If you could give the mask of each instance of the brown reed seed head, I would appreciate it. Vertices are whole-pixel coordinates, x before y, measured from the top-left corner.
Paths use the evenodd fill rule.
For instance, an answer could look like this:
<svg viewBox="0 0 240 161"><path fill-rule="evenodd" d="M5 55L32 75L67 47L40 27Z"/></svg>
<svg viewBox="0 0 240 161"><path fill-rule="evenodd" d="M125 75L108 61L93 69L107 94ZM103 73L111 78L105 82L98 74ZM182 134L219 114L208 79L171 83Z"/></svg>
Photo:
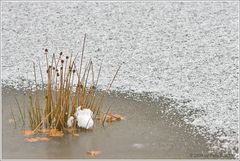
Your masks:
<svg viewBox="0 0 240 161"><path fill-rule="evenodd" d="M96 85L95 87L94 85L90 87L91 89L95 90L96 89Z"/></svg>
<svg viewBox="0 0 240 161"><path fill-rule="evenodd" d="M46 54L48 51L48 49L45 49Z"/></svg>
<svg viewBox="0 0 240 161"><path fill-rule="evenodd" d="M57 72L60 70L56 69L56 73Z"/></svg>
<svg viewBox="0 0 240 161"><path fill-rule="evenodd" d="M83 86L84 85L80 84L80 88L83 88Z"/></svg>
<svg viewBox="0 0 240 161"><path fill-rule="evenodd" d="M57 72L57 77L60 76L59 72L58 74Z"/></svg>
<svg viewBox="0 0 240 161"><path fill-rule="evenodd" d="M70 56L66 56L66 59L70 58L68 57Z"/></svg>
<svg viewBox="0 0 240 161"><path fill-rule="evenodd" d="M49 69L53 68L51 67L53 66L49 65Z"/></svg>
<svg viewBox="0 0 240 161"><path fill-rule="evenodd" d="M49 69L48 68L46 72L48 73Z"/></svg>
<svg viewBox="0 0 240 161"><path fill-rule="evenodd" d="M55 70L55 67L53 67L53 70Z"/></svg>
<svg viewBox="0 0 240 161"><path fill-rule="evenodd" d="M75 71L77 70L73 69L73 73L77 72Z"/></svg>
<svg viewBox="0 0 240 161"><path fill-rule="evenodd" d="M61 53L60 51L60 55L63 55L62 51Z"/></svg>
<svg viewBox="0 0 240 161"><path fill-rule="evenodd" d="M64 62L64 60L61 60L62 65Z"/></svg>
<svg viewBox="0 0 240 161"><path fill-rule="evenodd" d="M60 67L60 70L63 70L63 67Z"/></svg>

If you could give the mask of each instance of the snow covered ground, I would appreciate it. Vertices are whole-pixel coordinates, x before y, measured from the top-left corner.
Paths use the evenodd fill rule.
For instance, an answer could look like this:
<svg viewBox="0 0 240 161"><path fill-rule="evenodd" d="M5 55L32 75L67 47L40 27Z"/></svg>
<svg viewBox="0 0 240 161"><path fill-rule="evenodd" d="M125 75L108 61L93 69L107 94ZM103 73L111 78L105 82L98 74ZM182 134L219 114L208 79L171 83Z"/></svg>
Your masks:
<svg viewBox="0 0 240 161"><path fill-rule="evenodd" d="M136 93L151 92L154 97L165 96L177 100L180 104L175 106L180 113L185 113L190 110L203 111L201 115L193 115L185 121L199 127L204 127L205 131L198 130L203 134L209 133L218 138L219 142L214 143L216 148L228 150L237 155L238 144L239 100L238 70L239 70L238 56L239 51L238 10L239 2L177 2L173 3L167 2L141 2L135 3L131 2L103 2L99 3L93 2L27 2L23 3L17 2L2 2L2 83L16 87L23 85L25 79L33 80L31 60L35 60L39 57L43 65L44 61L43 48L48 48L50 53L58 53L62 51L67 54L73 53L75 55L81 51L83 36L87 32L87 41L84 61L93 59L95 70L98 70L99 64L103 64L102 74L99 81L101 89L107 86L119 64L124 63L112 88L122 92L132 92ZM185 102L186 109L181 108L181 102Z"/></svg>

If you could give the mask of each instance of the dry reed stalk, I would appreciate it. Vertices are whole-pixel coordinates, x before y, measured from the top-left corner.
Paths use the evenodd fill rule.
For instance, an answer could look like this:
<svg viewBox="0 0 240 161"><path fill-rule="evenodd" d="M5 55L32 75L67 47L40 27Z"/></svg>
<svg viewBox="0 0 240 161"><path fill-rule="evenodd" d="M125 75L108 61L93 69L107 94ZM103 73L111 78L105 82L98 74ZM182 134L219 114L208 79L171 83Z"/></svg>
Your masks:
<svg viewBox="0 0 240 161"><path fill-rule="evenodd" d="M83 61L83 56L85 48L86 37L87 35L85 33L84 37L82 49L82 53L80 66L80 70L79 75L81 76L82 65Z"/></svg>
<svg viewBox="0 0 240 161"><path fill-rule="evenodd" d="M21 109L19 102L16 97L15 95L14 97L17 104L18 109L20 116L20 120L22 121L23 125L25 124L22 110Z"/></svg>
<svg viewBox="0 0 240 161"><path fill-rule="evenodd" d="M92 110L95 116L102 114L101 110L103 106L104 99L111 87L121 66L119 66L113 78L110 82L107 90L102 93L100 97L96 97L96 90L98 83L101 71L102 65L100 67L95 81L93 63L91 59L86 63L84 70L82 69L86 38L86 33L84 37L82 49L80 65L80 69L78 71L76 64L76 59L78 55L73 58L72 53L70 57L66 56L64 59L62 51L57 58L54 53L51 60L49 65L48 51L49 50L45 49L45 53L47 69L47 86L45 92L45 105L43 113L41 113L40 106L40 101L39 90L37 87L36 71L35 64L33 65L36 88L34 98L31 94L30 99L30 109L28 110L29 116L30 127L35 130L40 128L42 124L45 128L52 128L60 130L67 128L67 121L69 117L74 115L77 107L81 106L81 108L88 108ZM103 127L107 115L111 107L109 107L102 122ZM43 85L43 77L40 62L39 60L39 66L41 74ZM77 84L75 88L74 84L75 79L77 79ZM73 125L76 127L76 120Z"/></svg>
<svg viewBox="0 0 240 161"><path fill-rule="evenodd" d="M33 63L34 75L35 85L36 83L35 96L35 108L36 112L35 110L36 114L36 119L38 123L41 119L40 107L39 96L39 92L37 86L36 70L36 69L34 61Z"/></svg>
<svg viewBox="0 0 240 161"><path fill-rule="evenodd" d="M100 99L98 108L97 109L97 113L98 115L101 106L103 106L104 100L104 99L106 96L106 95L109 91L118 73L121 67L121 65L120 65L117 70L111 82L110 82L108 87L106 91L103 91L103 94L102 94Z"/></svg>
<svg viewBox="0 0 240 161"><path fill-rule="evenodd" d="M100 76L102 65L101 65L99 69L99 71L97 77L96 83L95 85L96 87L98 85L98 81Z"/></svg>
<svg viewBox="0 0 240 161"><path fill-rule="evenodd" d="M11 107L11 112L12 118L14 121L14 128L16 129L17 126L16 121L12 108Z"/></svg>
<svg viewBox="0 0 240 161"><path fill-rule="evenodd" d="M110 110L111 106L110 105L106 113L102 122L102 124L103 128L105 125L104 124L106 120L108 114Z"/></svg>
<svg viewBox="0 0 240 161"><path fill-rule="evenodd" d="M48 116L52 113L49 113L38 125L34 128L33 133L38 130L39 126L40 127L44 120L48 118Z"/></svg>
<svg viewBox="0 0 240 161"><path fill-rule="evenodd" d="M42 91L44 87L43 75L42 72L41 65L39 57L38 58L38 64L40 72L42 84Z"/></svg>

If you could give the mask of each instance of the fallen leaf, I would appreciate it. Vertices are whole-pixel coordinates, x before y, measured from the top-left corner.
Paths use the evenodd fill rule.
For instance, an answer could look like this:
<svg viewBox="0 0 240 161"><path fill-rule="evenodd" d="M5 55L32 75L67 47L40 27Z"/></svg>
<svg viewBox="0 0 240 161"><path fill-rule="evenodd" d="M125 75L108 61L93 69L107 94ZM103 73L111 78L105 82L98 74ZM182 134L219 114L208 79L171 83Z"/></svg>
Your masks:
<svg viewBox="0 0 240 161"><path fill-rule="evenodd" d="M25 141L30 142L37 142L38 140L38 138L25 138Z"/></svg>
<svg viewBox="0 0 240 161"><path fill-rule="evenodd" d="M49 132L49 136L56 137L61 137L65 134L63 132L56 129L51 129Z"/></svg>
<svg viewBox="0 0 240 161"><path fill-rule="evenodd" d="M48 141L51 139L44 137L34 137L36 138L33 137L31 138L25 138L25 141L29 142L33 142L44 141Z"/></svg>
<svg viewBox="0 0 240 161"><path fill-rule="evenodd" d="M118 121L125 120L125 117L121 116L123 115L116 114L112 115L114 114L109 113L106 118L106 121L110 123L113 122Z"/></svg>
<svg viewBox="0 0 240 161"><path fill-rule="evenodd" d="M46 137L41 137L40 136L39 141L49 141L50 139Z"/></svg>
<svg viewBox="0 0 240 161"><path fill-rule="evenodd" d="M29 136L34 134L34 131L30 130L23 130L22 133L24 136Z"/></svg>
<svg viewBox="0 0 240 161"><path fill-rule="evenodd" d="M108 115L107 113L106 120L106 121L110 123L114 121L116 121L116 120L110 112Z"/></svg>
<svg viewBox="0 0 240 161"><path fill-rule="evenodd" d="M117 121L125 120L125 116L124 118L123 116L118 114L114 114L113 117L115 117Z"/></svg>
<svg viewBox="0 0 240 161"><path fill-rule="evenodd" d="M100 152L102 151L89 151L86 153L90 156L94 157L102 153Z"/></svg>

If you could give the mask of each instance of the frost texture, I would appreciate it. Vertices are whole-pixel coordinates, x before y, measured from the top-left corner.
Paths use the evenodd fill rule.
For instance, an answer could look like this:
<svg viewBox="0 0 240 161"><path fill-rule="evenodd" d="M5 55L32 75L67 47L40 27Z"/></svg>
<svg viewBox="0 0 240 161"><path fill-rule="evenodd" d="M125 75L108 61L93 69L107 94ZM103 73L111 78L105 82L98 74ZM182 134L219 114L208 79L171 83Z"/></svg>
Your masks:
<svg viewBox="0 0 240 161"><path fill-rule="evenodd" d="M118 64L124 63L112 88L122 92L127 92L131 91L135 93L151 92L154 97L165 96L180 101L189 100L184 110L179 106L175 106L179 112L186 113L191 110L204 111L202 115L192 116L184 121L199 127L204 127L206 132L198 130L204 134L209 133L220 139L225 136L221 144L222 148L236 154L238 145L238 114L239 110L238 89L238 73L239 66L238 62L239 54L238 10L239 2L178 2L174 3L168 2L141 2L137 3L117 2L111 3L79 2L45 2L21 3L3 2L2 11L3 30L2 41L2 83L16 87L28 86L28 80L33 80L31 61L40 58L41 64L44 64L44 57L42 48L48 48L51 53L57 53L61 51L70 55L70 53L76 54L80 52L84 33L88 34L84 61L93 59L95 72L101 63L103 67L99 82L100 88L104 88L110 81ZM45 73L46 68L42 65L42 69ZM38 82L41 83L40 75Z"/></svg>

